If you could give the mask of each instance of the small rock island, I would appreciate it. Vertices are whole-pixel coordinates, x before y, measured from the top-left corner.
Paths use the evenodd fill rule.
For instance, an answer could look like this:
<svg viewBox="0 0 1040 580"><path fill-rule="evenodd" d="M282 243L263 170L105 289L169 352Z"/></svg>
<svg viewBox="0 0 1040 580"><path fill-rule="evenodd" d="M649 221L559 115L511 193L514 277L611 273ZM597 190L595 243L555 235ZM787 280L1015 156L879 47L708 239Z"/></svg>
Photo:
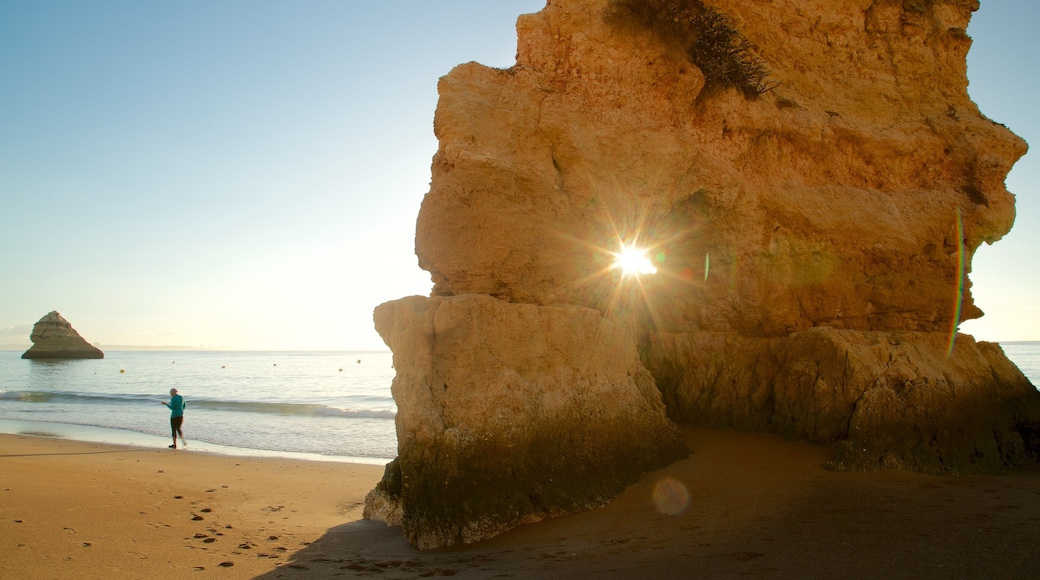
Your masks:
<svg viewBox="0 0 1040 580"><path fill-rule="evenodd" d="M30 336L33 345L22 355L22 359L104 359L104 352L90 344L56 311L52 311L43 317L36 323Z"/></svg>

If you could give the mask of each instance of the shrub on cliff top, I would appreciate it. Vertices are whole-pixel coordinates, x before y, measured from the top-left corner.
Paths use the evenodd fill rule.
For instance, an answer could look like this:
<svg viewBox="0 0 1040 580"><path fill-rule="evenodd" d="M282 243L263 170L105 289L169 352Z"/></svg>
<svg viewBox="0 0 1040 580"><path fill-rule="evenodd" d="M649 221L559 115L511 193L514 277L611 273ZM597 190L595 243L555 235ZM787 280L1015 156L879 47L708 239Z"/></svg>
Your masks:
<svg viewBox="0 0 1040 580"><path fill-rule="evenodd" d="M689 61L700 69L705 77L705 90L733 87L752 98L770 90L780 83L767 83L768 72L762 60L754 54L755 46L740 35L733 25L730 18L698 0L609 0L607 18L616 22L631 20L652 30L666 41L680 43Z"/></svg>

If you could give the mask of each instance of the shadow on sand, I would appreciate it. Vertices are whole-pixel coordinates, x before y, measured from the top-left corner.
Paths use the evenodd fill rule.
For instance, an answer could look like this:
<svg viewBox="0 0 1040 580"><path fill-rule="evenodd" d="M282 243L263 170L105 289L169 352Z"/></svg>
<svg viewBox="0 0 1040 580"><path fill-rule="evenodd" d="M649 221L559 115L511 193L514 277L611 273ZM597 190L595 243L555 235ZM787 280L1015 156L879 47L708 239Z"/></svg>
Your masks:
<svg viewBox="0 0 1040 580"><path fill-rule="evenodd" d="M644 477L607 506L595 511L528 525L482 543L422 552L409 545L400 529L362 520L338 526L262 578L304 579L341 577L408 578L454 576L460 578L701 578L981 578L1032 579L1040 577L1040 469L1000 476L938 477L903 472L837 473L821 469L830 449L781 440L773 436L702 430L690 432L691 457ZM690 498L683 510L668 516L654 506L654 488L668 477L683 484Z"/></svg>

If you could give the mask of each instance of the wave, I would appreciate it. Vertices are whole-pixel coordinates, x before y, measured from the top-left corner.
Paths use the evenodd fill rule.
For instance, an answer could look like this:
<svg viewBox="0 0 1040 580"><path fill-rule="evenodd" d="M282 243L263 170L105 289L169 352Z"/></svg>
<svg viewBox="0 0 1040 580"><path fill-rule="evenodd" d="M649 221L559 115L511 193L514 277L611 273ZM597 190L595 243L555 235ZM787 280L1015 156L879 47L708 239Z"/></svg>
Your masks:
<svg viewBox="0 0 1040 580"><path fill-rule="evenodd" d="M371 418L392 419L396 416L396 412L392 410L346 409L318 404L280 403L229 401L195 400L188 403L190 407L217 410L288 415L322 416L352 418Z"/></svg>
<svg viewBox="0 0 1040 580"><path fill-rule="evenodd" d="M232 401L197 399L189 399L187 408L189 413L195 409L249 413L357 419L361 418L392 419L396 418L396 411L385 409L353 409L334 407L322 404L246 401ZM57 391L51 392L29 391L0 391L0 400L17 401L29 403L113 404L126 404L133 405L146 404L155 405L160 399L153 395L107 394L86 394Z"/></svg>

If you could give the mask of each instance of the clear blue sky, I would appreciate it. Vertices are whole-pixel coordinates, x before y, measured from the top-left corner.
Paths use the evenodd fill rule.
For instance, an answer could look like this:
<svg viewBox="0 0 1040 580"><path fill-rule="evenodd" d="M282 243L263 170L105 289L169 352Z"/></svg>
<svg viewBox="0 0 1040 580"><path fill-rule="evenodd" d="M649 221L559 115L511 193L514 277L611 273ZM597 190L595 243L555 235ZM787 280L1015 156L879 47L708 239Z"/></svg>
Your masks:
<svg viewBox="0 0 1040 580"><path fill-rule="evenodd" d="M974 16L967 32L974 40L968 56L969 93L984 115L1007 126L1031 145L1030 152L1017 163L1006 180L1009 191L1016 195L1017 219L1012 231L996 244L981 247L976 254L971 275L975 302L986 314L983 318L963 323L961 329L981 340L1040 340L1040 110L1036 105L1040 89L1040 36L1035 28L1040 21L1040 0L981 0L981 8Z"/></svg>
<svg viewBox="0 0 1040 580"><path fill-rule="evenodd" d="M515 17L542 9L545 0L305 0L117 1L5 0L0 3L0 344L25 341L33 322L51 310L59 310L88 340L106 345L172 345L264 349L386 349L372 328L371 311L380 302L429 291L429 276L418 268L413 251L414 220L430 179L430 162L437 145L432 131L437 79L457 64L471 60L506 68L515 61ZM1040 150L1019 161L1007 184L1018 195L1019 223L1006 239L980 251L974 265L975 298L988 317L962 327L984 340L1040 340L1040 198ZM984 0L968 32L976 40L969 57L970 91L984 113L1034 143L1040 143L1040 118L1031 106L1040 90L1036 59L1040 54L1040 1Z"/></svg>

